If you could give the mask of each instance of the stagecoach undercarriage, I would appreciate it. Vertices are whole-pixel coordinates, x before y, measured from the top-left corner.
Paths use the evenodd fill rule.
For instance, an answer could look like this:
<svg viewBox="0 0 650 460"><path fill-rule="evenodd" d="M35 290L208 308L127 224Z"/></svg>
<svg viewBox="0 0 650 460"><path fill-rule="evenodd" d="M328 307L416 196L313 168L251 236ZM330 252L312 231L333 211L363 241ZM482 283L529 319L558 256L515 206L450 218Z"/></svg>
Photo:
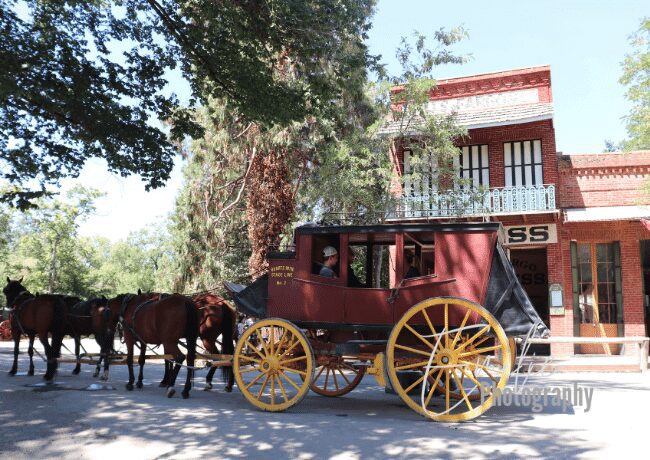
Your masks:
<svg viewBox="0 0 650 460"><path fill-rule="evenodd" d="M328 331L304 330L287 320L275 318L260 320L244 332L236 348L233 363L237 384L247 400L256 407L269 411L283 411L300 402L310 389L324 396L338 396L346 394L358 385L366 372L372 374L379 384L395 392L411 408L422 415L438 421L452 422L469 420L485 412L492 404L492 396L496 388L504 389L511 369L510 347L504 331L489 312L478 305L460 298L445 297L428 299L412 307L394 327L382 347L379 340L369 340L368 350L374 348L382 351L366 351L355 354L336 354L336 343L328 341ZM453 324L452 317L461 320ZM480 321L469 321L478 317ZM433 318L443 319L440 323Z"/></svg>

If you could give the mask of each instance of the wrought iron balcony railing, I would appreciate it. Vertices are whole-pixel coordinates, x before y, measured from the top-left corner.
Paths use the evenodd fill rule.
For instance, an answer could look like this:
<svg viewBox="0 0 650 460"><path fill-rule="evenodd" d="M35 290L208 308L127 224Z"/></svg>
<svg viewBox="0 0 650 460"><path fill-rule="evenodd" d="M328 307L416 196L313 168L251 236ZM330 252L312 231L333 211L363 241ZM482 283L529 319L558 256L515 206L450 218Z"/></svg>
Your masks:
<svg viewBox="0 0 650 460"><path fill-rule="evenodd" d="M484 191L463 189L454 191L436 192L413 196L400 196L397 210L391 218L453 217L498 214L524 213L538 211L556 210L555 185L536 185L534 186L522 186L491 188Z"/></svg>

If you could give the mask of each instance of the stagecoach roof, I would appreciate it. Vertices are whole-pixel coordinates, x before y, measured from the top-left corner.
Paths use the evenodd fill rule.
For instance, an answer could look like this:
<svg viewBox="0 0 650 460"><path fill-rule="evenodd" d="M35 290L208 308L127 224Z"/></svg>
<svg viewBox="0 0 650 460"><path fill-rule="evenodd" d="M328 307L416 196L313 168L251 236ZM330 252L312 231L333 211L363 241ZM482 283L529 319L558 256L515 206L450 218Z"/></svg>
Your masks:
<svg viewBox="0 0 650 460"><path fill-rule="evenodd" d="M479 223L400 223L365 225L325 225L307 224L297 227L295 231L296 234L361 234L419 232L472 232L499 231L501 224L497 222Z"/></svg>

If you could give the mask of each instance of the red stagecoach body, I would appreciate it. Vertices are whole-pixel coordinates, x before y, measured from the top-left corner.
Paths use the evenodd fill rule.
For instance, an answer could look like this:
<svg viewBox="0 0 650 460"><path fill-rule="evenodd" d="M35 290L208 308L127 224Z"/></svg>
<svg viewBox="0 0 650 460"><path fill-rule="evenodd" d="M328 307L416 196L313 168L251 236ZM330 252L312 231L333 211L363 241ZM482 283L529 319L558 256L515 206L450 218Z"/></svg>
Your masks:
<svg viewBox="0 0 650 460"><path fill-rule="evenodd" d="M523 335L536 325L538 335L548 335L548 330L542 322L516 277L501 245L503 228L497 223L463 224L390 224L366 226L301 226L295 230L295 251L268 254L269 274L248 287L229 285L230 290L237 291L234 296L238 309L257 318L278 317L291 321L303 328L362 330L367 329L389 329L416 303L427 298L449 296L460 297L482 305L496 317L508 335ZM349 287L350 247L365 254L366 284L371 285L369 275L373 270L373 248L387 248L388 256L383 265L391 272L390 285L379 287ZM336 279L317 275L324 246L334 246L340 254ZM405 279L406 262L404 256L406 250L416 254L422 276ZM449 323L458 325L462 320L462 315L452 309L449 314ZM433 321L442 325L442 317L435 317Z"/></svg>

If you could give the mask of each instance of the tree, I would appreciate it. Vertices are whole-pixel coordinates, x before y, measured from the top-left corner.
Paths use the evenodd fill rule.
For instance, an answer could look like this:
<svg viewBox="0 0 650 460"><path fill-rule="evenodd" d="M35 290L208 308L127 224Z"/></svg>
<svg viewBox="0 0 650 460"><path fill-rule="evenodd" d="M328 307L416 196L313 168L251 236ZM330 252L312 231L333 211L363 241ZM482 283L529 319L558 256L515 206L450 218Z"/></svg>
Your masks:
<svg viewBox="0 0 650 460"><path fill-rule="evenodd" d="M374 0L304 0L217 2L209 0L125 0L80 2L71 0L0 0L0 150L2 154L2 176L14 186L0 198L24 209L62 177L78 175L87 158L105 158L110 170L125 175L138 172L150 187L160 187L169 176L176 143L188 136L202 136L201 126L192 120L192 111L181 108L176 96L166 91L169 73L178 67L192 89L191 107L198 103L206 104L209 98L225 98L243 120L282 125L330 110L330 104L348 84L349 75L373 62L364 44ZM168 123L170 137L152 122L157 118Z"/></svg>
<svg viewBox="0 0 650 460"><path fill-rule="evenodd" d="M78 244L77 233L79 224L94 211L94 201L101 195L98 191L77 186L69 191L65 200L42 199L37 202L39 208L30 210L17 218L14 226L17 237L12 249L11 269L15 272L27 275L29 288L34 291L45 292L58 292L85 295L88 291L91 268L85 261L86 257L82 246Z"/></svg>
<svg viewBox="0 0 650 460"><path fill-rule="evenodd" d="M634 51L626 56L622 64L623 72L619 82L628 87L625 97L634 104L630 113L626 118L628 138L624 143L625 149L650 149L650 18L644 18L639 29L631 36L630 43L634 47Z"/></svg>

